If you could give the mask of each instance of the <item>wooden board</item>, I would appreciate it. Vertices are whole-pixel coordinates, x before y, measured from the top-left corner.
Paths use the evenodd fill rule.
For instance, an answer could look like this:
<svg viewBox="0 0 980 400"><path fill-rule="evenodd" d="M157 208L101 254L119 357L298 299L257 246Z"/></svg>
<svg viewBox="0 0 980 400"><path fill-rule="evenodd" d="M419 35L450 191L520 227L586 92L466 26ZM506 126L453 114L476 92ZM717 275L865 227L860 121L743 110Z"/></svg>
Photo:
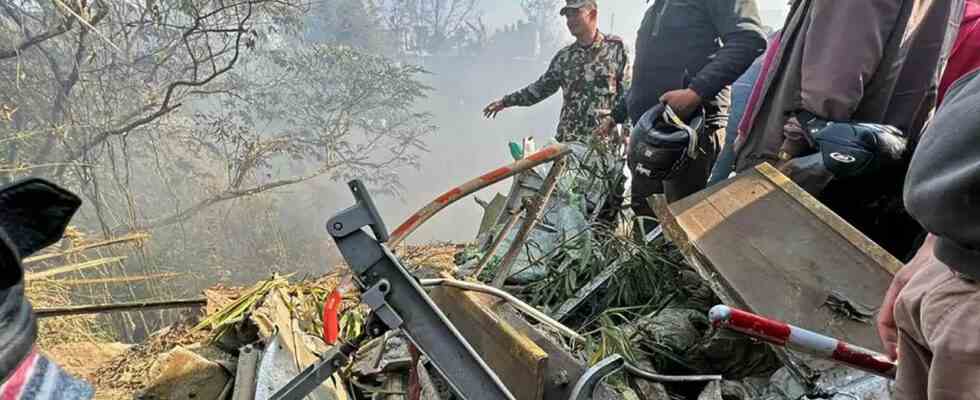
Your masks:
<svg viewBox="0 0 980 400"><path fill-rule="evenodd" d="M494 300L483 295L446 287L438 287L430 290L430 296L437 305L489 366L495 372L517 400L542 400L544 391L546 370L548 355L536 344L490 310L486 305Z"/></svg>
<svg viewBox="0 0 980 400"><path fill-rule="evenodd" d="M584 375L586 369L584 364L553 342L534 327L527 323L518 311L510 305L502 301L496 301L491 307L492 311L543 349L548 355L544 391L544 400L568 400L576 382ZM593 395L593 400L602 400L623 399L604 384L600 384Z"/></svg>
<svg viewBox="0 0 980 400"><path fill-rule="evenodd" d="M667 206L661 201L655 205L668 237L679 246L686 259L710 282L721 299L730 305L842 339L857 345L880 351L882 347L873 323L864 323L842 318L825 305L830 295L835 292L854 303L873 309L879 306L893 274L901 267L901 263L768 164L764 164L734 178Z"/></svg>
<svg viewBox="0 0 980 400"><path fill-rule="evenodd" d="M575 383L585 374L586 366L527 322L516 309L504 301L492 296L445 287L432 289L430 295L434 301L504 382L518 400L532 398L546 400L568 400ZM593 400L623 400L621 396L602 383L594 393Z"/></svg>

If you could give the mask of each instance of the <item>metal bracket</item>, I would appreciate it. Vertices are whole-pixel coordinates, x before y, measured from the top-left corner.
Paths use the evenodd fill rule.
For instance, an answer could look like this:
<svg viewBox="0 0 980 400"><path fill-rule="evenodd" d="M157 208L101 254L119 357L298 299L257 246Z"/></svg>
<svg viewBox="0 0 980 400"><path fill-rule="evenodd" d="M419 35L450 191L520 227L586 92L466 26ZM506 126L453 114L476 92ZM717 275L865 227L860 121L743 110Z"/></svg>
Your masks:
<svg viewBox="0 0 980 400"><path fill-rule="evenodd" d="M327 222L327 230L333 238L345 237L366 226L370 227L377 241L383 243L388 241L389 235L385 225L378 212L373 201L362 182L358 180L353 180L348 184L355 198L356 204L342 211Z"/></svg>
<svg viewBox="0 0 980 400"><path fill-rule="evenodd" d="M383 279L367 290L362 296L362 302L369 306L376 316L387 328L392 330L400 328L404 322L385 300L385 297L390 289L390 285L387 280Z"/></svg>
<svg viewBox="0 0 980 400"><path fill-rule="evenodd" d="M495 374L442 312L438 309L418 282L400 263L398 259L383 243L389 237L372 200L360 182L354 181L349 185L358 203L330 219L327 228L354 274L355 281L362 292L362 301L371 307L377 319L390 329L401 328L414 345L431 361L433 365L446 379L453 392L463 400L515 400L513 396ZM374 239L360 228L370 226L374 233Z"/></svg>

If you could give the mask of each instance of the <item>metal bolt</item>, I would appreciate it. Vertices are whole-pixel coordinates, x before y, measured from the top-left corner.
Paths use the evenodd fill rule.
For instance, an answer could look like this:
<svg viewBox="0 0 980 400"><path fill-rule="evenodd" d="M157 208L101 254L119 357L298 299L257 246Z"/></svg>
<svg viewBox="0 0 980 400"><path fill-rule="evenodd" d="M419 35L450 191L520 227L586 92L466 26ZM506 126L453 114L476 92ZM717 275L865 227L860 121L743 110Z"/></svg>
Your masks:
<svg viewBox="0 0 980 400"><path fill-rule="evenodd" d="M335 222L333 225L333 229L337 231L339 231L343 229L344 225L340 222Z"/></svg>

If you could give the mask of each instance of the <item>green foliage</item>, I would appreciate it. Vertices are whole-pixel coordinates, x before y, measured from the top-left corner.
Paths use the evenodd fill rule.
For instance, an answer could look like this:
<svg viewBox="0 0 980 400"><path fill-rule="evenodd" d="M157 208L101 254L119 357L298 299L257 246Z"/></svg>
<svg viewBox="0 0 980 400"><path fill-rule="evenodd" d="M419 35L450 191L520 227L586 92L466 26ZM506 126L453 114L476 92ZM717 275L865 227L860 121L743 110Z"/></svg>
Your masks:
<svg viewBox="0 0 980 400"><path fill-rule="evenodd" d="M418 80L425 71L416 66L399 63L380 56L362 52L351 47L319 44L310 46L288 47L259 52L246 67L250 74L233 73L234 85L243 89L234 95L222 96L221 110L196 115L196 124L216 127L196 142L212 142L215 146L197 147L202 152L218 146L229 150L235 168L253 167L274 168L277 159L301 168L330 173L335 180L359 178L391 192L397 191L398 169L417 166L417 155L425 149L422 138L434 129L429 114L415 110L415 104L431 90Z"/></svg>
<svg viewBox="0 0 980 400"><path fill-rule="evenodd" d="M541 260L536 261L548 266L548 273L545 279L531 284L524 292L531 293L530 303L546 309L555 309L565 301L573 297L576 292L614 263L624 264L617 274L611 278L610 283L601 296L597 296L583 307L582 314L572 319L578 321L594 321L602 310L650 304L659 304L658 300L668 297L674 292L673 281L682 264L680 257L673 247L661 240L648 246L617 235L580 235L564 241L559 250Z"/></svg>

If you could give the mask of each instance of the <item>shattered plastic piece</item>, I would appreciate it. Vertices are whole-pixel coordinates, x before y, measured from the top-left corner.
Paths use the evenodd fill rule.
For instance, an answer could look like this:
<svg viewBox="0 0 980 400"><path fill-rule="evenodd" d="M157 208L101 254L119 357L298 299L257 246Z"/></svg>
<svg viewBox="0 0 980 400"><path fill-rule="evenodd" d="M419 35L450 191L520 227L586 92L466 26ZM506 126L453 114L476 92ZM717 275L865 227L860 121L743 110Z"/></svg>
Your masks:
<svg viewBox="0 0 980 400"><path fill-rule="evenodd" d="M400 334L394 332L388 332L385 336L373 339L365 344L355 356L352 372L356 375L366 377L383 373L387 371L396 370L409 367L411 360L406 339Z"/></svg>
<svg viewBox="0 0 980 400"><path fill-rule="evenodd" d="M761 398L767 400L782 400L815 399L819 398L835 400L889 400L893 398L890 381L887 379L849 368L821 362L817 362L813 364L823 366L815 383L816 391L808 393L805 387L795 380L787 368L782 368L773 375L770 380L770 385L766 392Z"/></svg>
<svg viewBox="0 0 980 400"><path fill-rule="evenodd" d="M523 149L520 144L514 142L510 142L509 145L510 154L514 160L519 160L524 158L524 153Z"/></svg>
<svg viewBox="0 0 980 400"><path fill-rule="evenodd" d="M721 389L721 383L718 381L712 381L706 386L698 397L698 400L723 400L723 397Z"/></svg>
<svg viewBox="0 0 980 400"><path fill-rule="evenodd" d="M546 266L533 261L539 260L552 251L566 239L579 235L585 240L593 235L588 228L590 216L605 200L606 194L612 191L608 183L596 176L614 176L621 173L624 163L621 157L606 157L583 143L567 143L573 153L568 157L567 170L561 177L554 192L543 209L541 221L531 232L522 247L522 251L513 263L511 270L515 273L506 281L511 284L522 285L542 279L547 272ZM523 178L519 190L512 191L508 204L512 206L521 204L525 200L536 196L552 165L542 165L526 173L527 177ZM495 254L502 257L510 247L524 220L519 220L505 237ZM489 244L487 234L477 238L478 242ZM497 225L502 225L502 218L497 217ZM492 260L488 269L493 269L494 264Z"/></svg>

